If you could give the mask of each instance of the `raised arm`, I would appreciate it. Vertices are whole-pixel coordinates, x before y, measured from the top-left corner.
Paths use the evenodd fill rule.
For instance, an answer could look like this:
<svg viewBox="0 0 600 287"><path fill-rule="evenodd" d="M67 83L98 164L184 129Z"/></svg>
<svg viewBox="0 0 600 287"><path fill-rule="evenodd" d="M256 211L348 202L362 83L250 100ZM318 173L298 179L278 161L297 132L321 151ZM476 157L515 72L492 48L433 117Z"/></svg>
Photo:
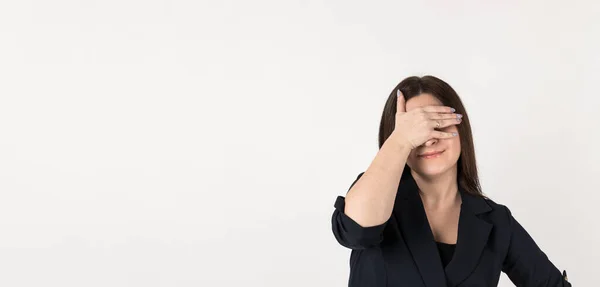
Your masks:
<svg viewBox="0 0 600 287"><path fill-rule="evenodd" d="M338 196L332 218L332 229L337 240L341 245L353 249L363 249L380 243L382 239L381 235L385 226L391 215L399 183L410 149L398 146L388 139L384 144L367 170L360 173L350 187L346 197Z"/></svg>
<svg viewBox="0 0 600 287"><path fill-rule="evenodd" d="M383 229L390 217L392 212L398 187L402 173L411 150L432 138L449 138L457 135L455 134L438 131L434 129L459 124L459 118L451 107L441 106L428 106L417 108L407 112L404 97L399 90L396 106L394 130L381 147L376 156L365 172L361 173L350 187L345 197L339 196L336 201L332 221L333 233L340 244L353 249L360 249L375 245L381 242Z"/></svg>

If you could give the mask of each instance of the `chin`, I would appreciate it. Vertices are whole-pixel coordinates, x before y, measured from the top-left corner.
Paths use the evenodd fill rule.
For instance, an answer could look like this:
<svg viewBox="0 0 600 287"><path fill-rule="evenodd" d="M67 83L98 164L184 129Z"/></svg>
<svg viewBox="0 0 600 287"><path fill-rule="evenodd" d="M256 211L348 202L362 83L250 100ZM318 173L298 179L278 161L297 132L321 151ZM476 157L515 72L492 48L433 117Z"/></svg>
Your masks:
<svg viewBox="0 0 600 287"><path fill-rule="evenodd" d="M423 177L427 177L429 178L444 174L451 170L456 166L456 162L450 162L446 159L441 161L433 162L420 162L415 166L413 165L412 169L418 174Z"/></svg>
<svg viewBox="0 0 600 287"><path fill-rule="evenodd" d="M438 165L436 166L431 166L421 167L415 170L415 172L424 177L434 177L443 174L449 170L448 166L442 165Z"/></svg>

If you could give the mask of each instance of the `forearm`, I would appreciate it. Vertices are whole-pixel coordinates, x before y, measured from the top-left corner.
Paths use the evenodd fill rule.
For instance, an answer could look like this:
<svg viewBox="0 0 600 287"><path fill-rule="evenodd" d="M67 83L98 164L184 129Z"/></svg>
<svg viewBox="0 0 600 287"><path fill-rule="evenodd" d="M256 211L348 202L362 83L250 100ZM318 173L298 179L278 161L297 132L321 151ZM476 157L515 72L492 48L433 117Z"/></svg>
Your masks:
<svg viewBox="0 0 600 287"><path fill-rule="evenodd" d="M346 196L344 213L363 227L368 227L382 224L388 220L391 215L400 179L409 154L412 148L399 144L395 139L393 133L383 145L370 165L361 177L348 192Z"/></svg>

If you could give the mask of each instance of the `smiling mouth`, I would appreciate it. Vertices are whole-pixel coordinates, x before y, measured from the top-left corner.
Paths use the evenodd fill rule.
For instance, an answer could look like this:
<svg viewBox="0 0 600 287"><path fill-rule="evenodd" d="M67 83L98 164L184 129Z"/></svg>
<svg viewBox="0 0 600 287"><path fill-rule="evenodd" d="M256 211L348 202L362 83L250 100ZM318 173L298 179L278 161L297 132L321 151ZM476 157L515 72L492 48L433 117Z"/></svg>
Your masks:
<svg viewBox="0 0 600 287"><path fill-rule="evenodd" d="M422 155L419 155L419 158L425 159L429 159L438 157L444 152L445 152L445 150L443 151L438 152L434 153L430 153Z"/></svg>

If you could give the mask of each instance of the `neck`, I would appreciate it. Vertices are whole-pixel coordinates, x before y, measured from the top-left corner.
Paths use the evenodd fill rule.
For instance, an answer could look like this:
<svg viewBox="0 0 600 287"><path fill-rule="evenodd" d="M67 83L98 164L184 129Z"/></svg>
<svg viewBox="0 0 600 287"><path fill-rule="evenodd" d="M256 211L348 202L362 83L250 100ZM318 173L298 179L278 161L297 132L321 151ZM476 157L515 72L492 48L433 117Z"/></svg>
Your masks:
<svg viewBox="0 0 600 287"><path fill-rule="evenodd" d="M411 171L413 177L419 188L419 193L425 207L429 209L448 208L456 205L460 205L461 201L461 198L458 191L457 176L456 168L453 168L442 174L432 177L422 176Z"/></svg>

